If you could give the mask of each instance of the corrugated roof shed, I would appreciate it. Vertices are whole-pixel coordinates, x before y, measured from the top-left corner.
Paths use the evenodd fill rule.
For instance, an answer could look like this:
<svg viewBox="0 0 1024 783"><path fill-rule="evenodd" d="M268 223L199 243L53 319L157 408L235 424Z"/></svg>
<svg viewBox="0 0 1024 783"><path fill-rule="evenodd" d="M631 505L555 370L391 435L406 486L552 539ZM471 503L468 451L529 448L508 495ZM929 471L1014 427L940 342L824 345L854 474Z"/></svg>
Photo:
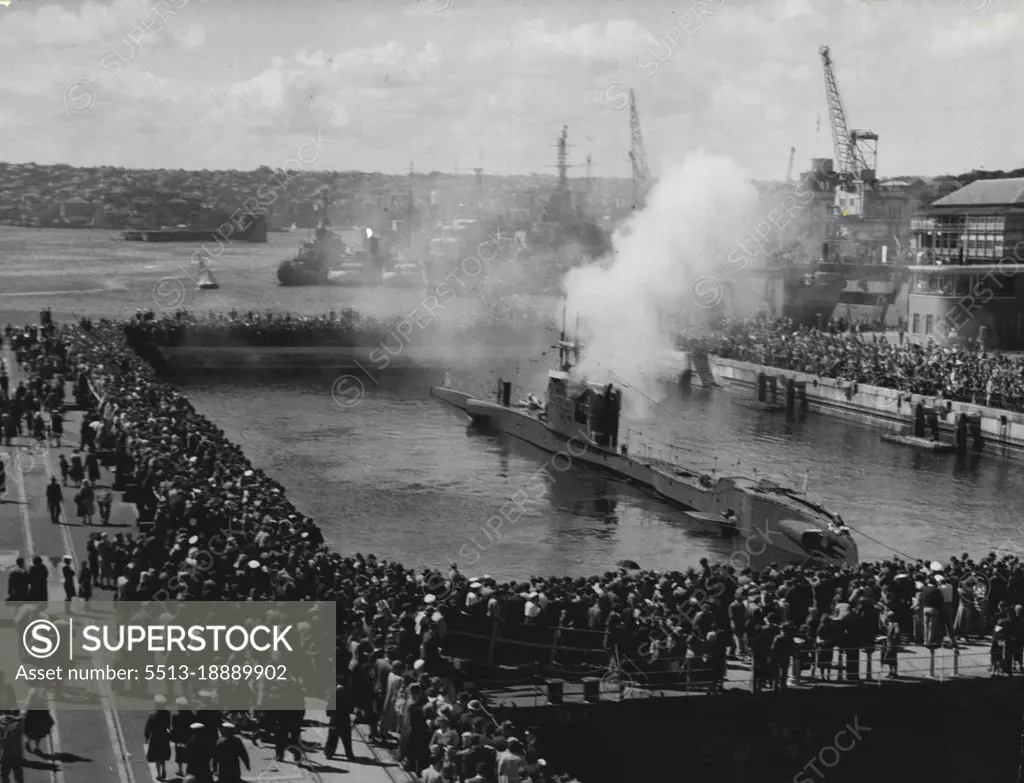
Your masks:
<svg viewBox="0 0 1024 783"><path fill-rule="evenodd" d="M934 202L932 207L944 207L996 205L1015 205L1024 206L1024 178L1006 178L1001 179L977 180Z"/></svg>

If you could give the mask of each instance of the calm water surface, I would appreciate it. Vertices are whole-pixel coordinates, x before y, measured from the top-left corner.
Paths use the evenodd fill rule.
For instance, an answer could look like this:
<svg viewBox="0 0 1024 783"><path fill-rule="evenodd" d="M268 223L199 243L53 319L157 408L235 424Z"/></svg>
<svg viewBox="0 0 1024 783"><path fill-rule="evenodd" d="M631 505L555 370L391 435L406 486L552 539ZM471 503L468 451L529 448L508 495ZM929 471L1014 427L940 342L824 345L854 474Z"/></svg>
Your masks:
<svg viewBox="0 0 1024 783"><path fill-rule="evenodd" d="M451 557L468 571L508 577L536 574L589 574L608 570L618 559L632 558L645 567L676 568L729 552L722 539L690 526L675 509L617 482L585 470L556 473L541 503L493 543L480 527L551 458L523 444L470 431L463 416L427 396L428 388L442 377L387 375L364 383L366 395L356 407L342 408L331 398L333 375L270 382L239 378L209 378L184 384L196 405L240 442L253 460L285 484L294 503L321 522L330 542L344 551L366 551L439 568ZM1006 545L1022 518L1024 488L1021 465L987 457L966 459L919 454L880 442L878 430L815 415L793 423L734 404L727 390L695 391L688 395L667 386L657 402L625 425L679 446L707 468L779 477L820 497L857 529L862 559L884 557L896 550L912 556L941 557L965 551L975 555ZM58 318L78 314L117 316L156 306L153 286L165 276L190 282L181 268L199 245L128 243L113 231L0 229L0 317L7 321L33 319L41 306L51 306ZM189 285L182 305L194 310L267 309L313 314L348 305L381 317L412 312L424 293L332 288L280 288L275 273L278 262L293 253L301 236L274 234L267 245L232 244L210 263L223 288L201 293ZM537 377L517 379L521 390L543 391L544 360L528 365ZM471 387L494 388L495 372L463 380ZM451 311L472 312L477 305L469 299L454 302Z"/></svg>
<svg viewBox="0 0 1024 783"><path fill-rule="evenodd" d="M469 572L507 578L541 574L584 575L603 572L625 557L659 570L696 564L700 557L723 558L731 546L717 536L693 527L675 509L633 488L583 468L555 474L542 500L513 526L506 523L497 542L480 529L551 457L511 438L475 432L462 415L428 396L428 387L442 378L419 375L364 381L365 397L355 407L340 407L331 395L332 377L253 382L191 381L184 385L198 409L220 423L231 437L239 439L252 460L284 483L295 503L323 524L329 542L345 551L364 551L439 568L452 558ZM663 398L624 426L685 447L682 456L725 471L771 476L807 490L841 513L857 531L862 560L890 556L894 549L909 556L942 557L966 551L976 555L1004 545L1018 525L1024 503L1024 480L1019 465L989 458L922 455L880 442L878 430L816 416L793 422L748 410L723 389L684 391L666 385ZM542 389L539 379L521 379L520 389ZM489 374L474 380L491 385Z"/></svg>

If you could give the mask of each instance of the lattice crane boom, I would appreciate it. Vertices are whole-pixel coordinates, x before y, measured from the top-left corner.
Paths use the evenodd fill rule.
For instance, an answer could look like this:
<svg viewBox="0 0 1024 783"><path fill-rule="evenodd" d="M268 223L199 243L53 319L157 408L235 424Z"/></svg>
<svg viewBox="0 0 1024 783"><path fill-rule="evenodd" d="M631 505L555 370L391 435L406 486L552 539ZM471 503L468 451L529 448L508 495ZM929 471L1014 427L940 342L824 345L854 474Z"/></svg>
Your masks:
<svg viewBox="0 0 1024 783"><path fill-rule="evenodd" d="M631 148L629 154L632 166L633 198L634 209L639 208L645 195L650 176L639 118L637 110L634 91L630 89L629 107L630 115Z"/></svg>
<svg viewBox="0 0 1024 783"><path fill-rule="evenodd" d="M836 162L839 173L852 176L864 166L859 166L856 157L856 150L852 142L847 123L845 111L839 90L828 46L820 46L819 53L823 63L827 101L828 105L836 157Z"/></svg>

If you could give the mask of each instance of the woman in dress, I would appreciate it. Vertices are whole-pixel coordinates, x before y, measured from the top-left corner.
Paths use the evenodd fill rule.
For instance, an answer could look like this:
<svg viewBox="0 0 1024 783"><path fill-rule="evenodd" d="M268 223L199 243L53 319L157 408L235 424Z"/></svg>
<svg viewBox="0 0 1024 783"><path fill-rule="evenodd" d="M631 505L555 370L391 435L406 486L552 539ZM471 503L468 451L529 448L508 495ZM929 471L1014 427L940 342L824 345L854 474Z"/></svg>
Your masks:
<svg viewBox="0 0 1024 783"><path fill-rule="evenodd" d="M47 438L47 425L46 420L43 415L42 411L37 411L33 417L32 430L33 438L42 444Z"/></svg>
<svg viewBox="0 0 1024 783"><path fill-rule="evenodd" d="M379 733L382 739L387 740L390 734L398 730L398 718L396 707L404 682L403 678L404 666L402 662L397 661L393 663L392 669L387 678L384 698L381 710Z"/></svg>
<svg viewBox="0 0 1024 783"><path fill-rule="evenodd" d="M396 719L396 731L400 739L405 732L406 709L409 702L409 689L414 682L414 678L409 671L403 669L402 682L396 694L394 710Z"/></svg>
<svg viewBox="0 0 1024 783"><path fill-rule="evenodd" d="M47 708L46 695L41 689L30 689L26 700L26 706L24 714L24 729L26 740L26 750L41 755L40 744L43 739L49 736L55 721Z"/></svg>
<svg viewBox="0 0 1024 783"><path fill-rule="evenodd" d="M146 743L146 762L155 763L157 770L157 780L162 781L166 779L166 763L171 757L171 716L166 707L166 700L164 696L159 694L154 697L154 710L147 719L144 731L144 736Z"/></svg>
<svg viewBox="0 0 1024 783"><path fill-rule="evenodd" d="M954 634L956 638L968 640L979 634L980 622L980 614L979 610L980 604L979 591L977 582L973 577L969 577L959 586L959 604L954 622Z"/></svg>
<svg viewBox="0 0 1024 783"><path fill-rule="evenodd" d="M400 755L406 769L417 775L429 765L430 759L429 744L430 734L423 708L425 697L419 684L415 684L409 687L409 701L405 710L405 723L400 743Z"/></svg>
<svg viewBox="0 0 1024 783"><path fill-rule="evenodd" d="M84 466L79 452L76 449L72 454L69 469L69 477L76 487L80 487L85 476Z"/></svg>
<svg viewBox="0 0 1024 783"><path fill-rule="evenodd" d="M89 564L89 560L82 560L78 574L78 594L86 603L92 598L93 585L93 571Z"/></svg>
<svg viewBox="0 0 1024 783"><path fill-rule="evenodd" d="M191 725L195 720L193 711L189 709L189 701L184 697L179 697L176 701L176 710L171 719L171 725L170 738L174 746L174 759L178 768L177 773L179 777L184 777L185 767L187 760L187 747L192 734Z"/></svg>
<svg viewBox="0 0 1024 783"><path fill-rule="evenodd" d="M835 633L832 618L826 615L822 617L816 635L816 665L824 680L831 680L831 675L833 664L835 641Z"/></svg>
<svg viewBox="0 0 1024 783"><path fill-rule="evenodd" d="M898 661L899 627L896 621L896 613L888 610L885 617L885 630L880 653L880 665L889 667L888 678L894 679L898 678Z"/></svg>
<svg viewBox="0 0 1024 783"><path fill-rule="evenodd" d="M95 512L95 494L89 479L86 479L76 496L77 513L86 525L92 525L93 519Z"/></svg>
<svg viewBox="0 0 1024 783"><path fill-rule="evenodd" d="M64 431L63 426L63 416L59 409L50 410L50 427L52 442L52 446L59 447L62 445L62 439Z"/></svg>
<svg viewBox="0 0 1024 783"><path fill-rule="evenodd" d="M93 485L97 484L101 476L99 462L95 452L90 452L86 455L85 464L86 472L89 480Z"/></svg>

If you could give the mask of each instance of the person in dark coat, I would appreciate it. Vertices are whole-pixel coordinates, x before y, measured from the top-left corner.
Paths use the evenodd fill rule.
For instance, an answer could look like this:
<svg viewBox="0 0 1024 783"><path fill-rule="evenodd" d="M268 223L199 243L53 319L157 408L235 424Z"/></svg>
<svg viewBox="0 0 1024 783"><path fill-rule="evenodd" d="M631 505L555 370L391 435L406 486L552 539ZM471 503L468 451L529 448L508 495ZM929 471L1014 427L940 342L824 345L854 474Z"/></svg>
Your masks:
<svg viewBox="0 0 1024 783"><path fill-rule="evenodd" d="M166 698L159 694L154 697L154 710L147 719L144 731L144 736L146 743L146 762L155 763L157 770L157 780L166 780L166 763L171 757L171 715L166 706Z"/></svg>
<svg viewBox="0 0 1024 783"><path fill-rule="evenodd" d="M24 719L19 715L6 715L0 722L0 776L5 783L13 772L16 783L22 783L24 776L23 766L24 762L24 754L22 742L24 738Z"/></svg>
<svg viewBox="0 0 1024 783"><path fill-rule="evenodd" d="M69 470L69 477L76 487L79 487L85 477L85 473L82 458L79 452L76 450L72 453Z"/></svg>
<svg viewBox="0 0 1024 783"><path fill-rule="evenodd" d="M67 487L70 471L70 465L64 454L59 454L58 459L59 467L62 479L62 484Z"/></svg>
<svg viewBox="0 0 1024 783"><path fill-rule="evenodd" d="M95 452L90 452L86 455L85 462L85 467L88 479L93 485L97 484L101 476L99 462Z"/></svg>
<svg viewBox="0 0 1024 783"><path fill-rule="evenodd" d="M187 754L186 771L187 775L194 776L195 783L213 783L211 766L213 750L210 744L206 725L197 721L190 725L190 737L187 744Z"/></svg>
<svg viewBox="0 0 1024 783"><path fill-rule="evenodd" d="M44 602L48 600L48 590L47 585L48 581L49 571L44 564L41 555L34 556L32 565L28 572L29 584L29 591L28 600L36 602Z"/></svg>
<svg viewBox="0 0 1024 783"><path fill-rule="evenodd" d="M184 777L185 768L188 758L188 744L191 733L191 725L196 721L193 711L189 709L188 700L180 696L176 701L177 710L173 715L171 721L171 739L173 743L175 752L175 761L178 767L178 777Z"/></svg>
<svg viewBox="0 0 1024 783"><path fill-rule="evenodd" d="M62 580L62 584L65 594L66 607L70 608L70 603L76 595L76 573L72 565L72 560L70 556L65 556L61 568Z"/></svg>
<svg viewBox="0 0 1024 783"><path fill-rule="evenodd" d="M222 738L217 742L214 750L213 761L218 777L218 783L241 783L242 779L241 768L243 764L246 771L250 771L250 760L244 744L236 734L234 724L224 723L221 727Z"/></svg>
<svg viewBox="0 0 1024 783"><path fill-rule="evenodd" d="M47 506L51 520L51 523L55 524L59 523L63 507L64 498L61 487L57 480L56 476L52 476L46 488L46 496Z"/></svg>
<svg viewBox="0 0 1024 783"><path fill-rule="evenodd" d="M24 601L29 600L29 573L25 566L25 561L23 557L16 558L16 566L11 572L8 579L8 601Z"/></svg>
<svg viewBox="0 0 1024 783"><path fill-rule="evenodd" d="M62 412L58 409L52 409L50 412L50 426L52 445L59 448L62 444L62 439L64 432Z"/></svg>
<svg viewBox="0 0 1024 783"><path fill-rule="evenodd" d="M82 560L78 574L78 594L86 603L91 599L93 590L93 571L90 567L88 560Z"/></svg>
<svg viewBox="0 0 1024 783"><path fill-rule="evenodd" d="M409 687L409 702L406 708L402 734L400 742L400 755L407 770L417 775L429 765L430 758L429 747L430 733L428 729L424 712L425 696L417 683Z"/></svg>
<svg viewBox="0 0 1024 783"><path fill-rule="evenodd" d="M329 759L335 755L340 738L346 755L349 760L355 760L351 739L352 727L351 721L352 701L349 690L345 685L339 684L336 690L336 708L327 710L328 722L328 733L324 748L325 757Z"/></svg>
<svg viewBox="0 0 1024 783"><path fill-rule="evenodd" d="M40 744L43 739L49 737L55 722L47 707L46 695L42 690L30 689L27 695L24 717L24 728L26 740L26 747L29 752L41 754Z"/></svg>
<svg viewBox="0 0 1024 783"><path fill-rule="evenodd" d="M32 435L34 439L41 443L47 439L47 422L41 411L37 411L34 415L32 422Z"/></svg>

